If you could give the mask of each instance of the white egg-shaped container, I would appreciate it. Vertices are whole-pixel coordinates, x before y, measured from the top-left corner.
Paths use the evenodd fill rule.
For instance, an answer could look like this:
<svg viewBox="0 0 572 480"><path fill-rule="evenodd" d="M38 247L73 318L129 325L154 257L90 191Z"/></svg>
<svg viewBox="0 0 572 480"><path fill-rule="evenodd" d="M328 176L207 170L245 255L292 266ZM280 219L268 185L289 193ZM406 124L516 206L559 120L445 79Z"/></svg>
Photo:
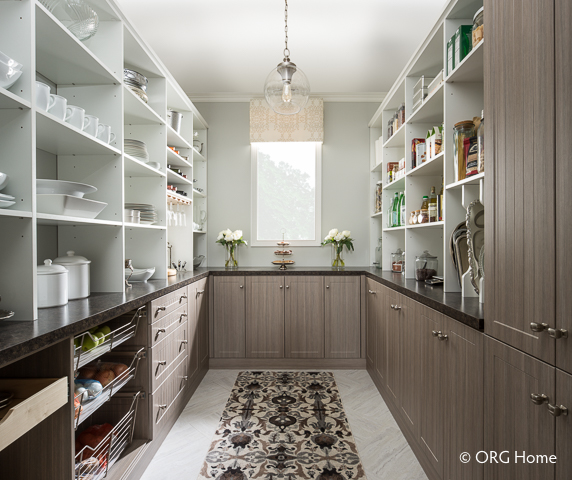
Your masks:
<svg viewBox="0 0 572 480"><path fill-rule="evenodd" d="M79 299L88 297L90 294L90 265L91 261L81 256L76 256L74 251L68 251L66 256L59 257L54 260L53 263L64 267L69 271L68 280L68 296L69 300Z"/></svg>
<svg viewBox="0 0 572 480"><path fill-rule="evenodd" d="M37 266L37 292L38 308L44 308L67 305L68 301L68 270L64 267L60 265L52 265L52 261L48 259L44 261L44 266Z"/></svg>

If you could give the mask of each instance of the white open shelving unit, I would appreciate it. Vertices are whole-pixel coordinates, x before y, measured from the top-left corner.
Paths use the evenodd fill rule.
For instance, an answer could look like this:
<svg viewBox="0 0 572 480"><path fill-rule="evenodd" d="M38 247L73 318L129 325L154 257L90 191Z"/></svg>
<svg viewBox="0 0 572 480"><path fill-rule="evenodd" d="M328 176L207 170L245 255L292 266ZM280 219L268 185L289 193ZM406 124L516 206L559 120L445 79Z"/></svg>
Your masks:
<svg viewBox="0 0 572 480"><path fill-rule="evenodd" d="M84 42L74 37L62 23L37 0L7 0L0 2L0 50L24 65L22 76L10 90L0 88L0 171L9 174L9 183L2 193L16 196L17 202L12 208L0 209L0 258L5 274L0 277L1 308L15 311L14 320L32 320L37 318L36 293L36 266L45 259L60 256L71 250L91 260L91 292L120 292L124 290L124 263L130 258L136 268L156 267L154 278L167 278L168 242L172 245L173 260L187 261L187 270L191 270L194 256L207 253L206 236L194 234L193 223L207 206L206 193L193 195L193 186L206 189L207 181L206 155L208 125L160 60L142 40L113 0L89 0L101 19L96 36ZM99 190L88 198L108 203L95 220L38 213L36 198L36 179L55 179L81 182L96 186ZM66 97L69 104L78 105L110 126L117 137L110 146L39 109L34 104L36 80L49 84L53 93ZM122 221L125 202L149 203L156 206L159 220L153 225L135 225ZM169 227L167 220L168 202L175 202L167 193L167 184L174 184L188 195L177 200L186 213L187 227ZM123 83L123 67L135 69L149 78L147 105ZM159 162L159 170L123 153L123 141L126 137L141 140L147 144L151 162ZM168 108L184 114L180 135L166 124ZM181 168L189 180L168 171L168 164ZM198 139L204 144L202 154L193 148L193 139ZM188 157L188 162L167 147L172 146Z"/></svg>
<svg viewBox="0 0 572 480"><path fill-rule="evenodd" d="M472 200L479 199L483 202L484 173L456 182L453 155L453 127L457 122L479 116L484 107L483 41L476 45L467 56L422 103L416 110L412 112L414 86L422 75L433 78L442 70L446 71L447 54L446 43L460 25L473 23L473 14L483 5L483 0L459 0L449 2L436 24L397 79L370 122L370 190L371 194L370 213L370 259L373 264L378 239L382 237L382 270L391 270L391 253L400 248L405 252L405 278L415 278L415 257L425 250L438 257L438 274L444 276L444 292L462 292L448 247L450 236L458 224L465 221L466 208ZM406 224L412 211L420 209L423 195L429 195L433 185L438 195L444 179L443 220L435 223L388 228L386 212L395 192L405 192ZM444 136L441 154L412 170L411 143L414 138L425 138L428 128L444 123ZM401 103L405 103L406 119L404 124L391 138L387 138L387 124ZM406 173L402 178L387 185L387 163L398 161L405 157ZM375 213L376 182L383 181L382 200L382 212ZM476 296L473 290L465 289L464 296Z"/></svg>

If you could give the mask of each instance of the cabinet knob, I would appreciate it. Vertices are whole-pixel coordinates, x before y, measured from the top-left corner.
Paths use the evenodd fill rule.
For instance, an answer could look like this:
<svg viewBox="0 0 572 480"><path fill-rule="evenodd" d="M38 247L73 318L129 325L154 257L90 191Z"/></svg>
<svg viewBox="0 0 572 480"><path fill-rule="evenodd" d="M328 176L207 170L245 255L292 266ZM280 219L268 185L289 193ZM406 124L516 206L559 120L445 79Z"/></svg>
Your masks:
<svg viewBox="0 0 572 480"><path fill-rule="evenodd" d="M444 341L448 340L448 335L444 334L440 334L439 333L438 338L440 341Z"/></svg>
<svg viewBox="0 0 572 480"><path fill-rule="evenodd" d="M188 376L184 375L186 376L181 377L183 378L183 380L187 381L188 380Z"/></svg>
<svg viewBox="0 0 572 480"><path fill-rule="evenodd" d="M289 289L289 286L287 284L286 289Z"/></svg>
<svg viewBox="0 0 572 480"><path fill-rule="evenodd" d="M402 309L402 307L397 305L396 305L392 308L394 308L394 310L398 311Z"/></svg>
<svg viewBox="0 0 572 480"><path fill-rule="evenodd" d="M442 334L442 332L441 331L437 331L433 330L432 333L433 336L436 337L440 337L438 336Z"/></svg>
<svg viewBox="0 0 572 480"><path fill-rule="evenodd" d="M530 396L532 402L536 405L543 405L541 404L546 403L550 400L549 399L545 394L539 394L531 393Z"/></svg>
<svg viewBox="0 0 572 480"><path fill-rule="evenodd" d="M326 285L326 289L329 289L331 287L328 285Z"/></svg>
<svg viewBox="0 0 572 480"><path fill-rule="evenodd" d="M283 289L283 285L280 285L280 289Z"/></svg>
<svg viewBox="0 0 572 480"><path fill-rule="evenodd" d="M240 285L241 290L243 287L243 285Z"/></svg>
<svg viewBox="0 0 572 480"><path fill-rule="evenodd" d="M180 303L181 303L183 299L187 299L188 298L186 294L185 294L181 296L179 302Z"/></svg>
<svg viewBox="0 0 572 480"><path fill-rule="evenodd" d="M163 365L163 366L167 364L167 361L165 360L161 360L163 361L158 361L158 365Z"/></svg>
<svg viewBox="0 0 572 480"><path fill-rule="evenodd" d="M371 294L376 294L376 292L371 290L369 290L367 291Z"/></svg>
<svg viewBox="0 0 572 480"><path fill-rule="evenodd" d="M532 322L531 321L530 326L531 331L538 333L542 332L550 327L549 326L549 325L545 323L540 323Z"/></svg>
<svg viewBox="0 0 572 480"><path fill-rule="evenodd" d="M547 406L550 414L556 417L563 415L566 416L568 415L568 410L565 406L561 405L552 405L548 402Z"/></svg>
<svg viewBox="0 0 572 480"><path fill-rule="evenodd" d="M547 331L548 335L553 338L557 339L564 338L568 338L568 331L564 329L558 329L548 328Z"/></svg>
<svg viewBox="0 0 572 480"><path fill-rule="evenodd" d="M159 405L158 408L162 410L162 409L166 409L167 408L167 404L162 404L164 405Z"/></svg>

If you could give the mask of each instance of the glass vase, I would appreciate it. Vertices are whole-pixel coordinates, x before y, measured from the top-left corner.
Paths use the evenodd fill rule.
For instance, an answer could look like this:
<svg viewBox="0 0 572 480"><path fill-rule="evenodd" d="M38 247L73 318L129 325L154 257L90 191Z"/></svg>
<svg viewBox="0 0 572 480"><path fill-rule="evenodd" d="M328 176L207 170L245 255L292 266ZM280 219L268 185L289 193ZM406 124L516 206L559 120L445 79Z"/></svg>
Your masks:
<svg viewBox="0 0 572 480"><path fill-rule="evenodd" d="M330 245L332 245L331 256L331 261L332 269L341 270L345 268L344 253L344 246L335 242Z"/></svg>
<svg viewBox="0 0 572 480"><path fill-rule="evenodd" d="M231 244L227 244L225 247L225 269L238 269L238 251L239 245Z"/></svg>

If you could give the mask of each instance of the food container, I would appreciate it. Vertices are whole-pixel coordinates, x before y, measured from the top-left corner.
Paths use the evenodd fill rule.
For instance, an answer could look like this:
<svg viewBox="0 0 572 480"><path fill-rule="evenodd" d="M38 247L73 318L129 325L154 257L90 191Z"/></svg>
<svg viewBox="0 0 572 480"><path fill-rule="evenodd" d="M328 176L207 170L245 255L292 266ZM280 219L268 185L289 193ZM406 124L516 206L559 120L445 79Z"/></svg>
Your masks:
<svg viewBox="0 0 572 480"><path fill-rule="evenodd" d="M475 14L473 18L472 35L472 43L473 49L484 37L484 27L483 23L484 17L484 7L481 7Z"/></svg>
<svg viewBox="0 0 572 480"><path fill-rule="evenodd" d="M68 270L68 300L87 298L90 294L90 265L91 261L82 256L76 256L74 251L68 251L66 256L56 258L53 262L54 265L60 265L64 267Z"/></svg>
<svg viewBox="0 0 572 480"><path fill-rule="evenodd" d="M417 281L424 281L428 279L432 278L437 275L438 263L438 258L429 254L429 253L426 249L422 255L416 256L415 265L415 275Z"/></svg>
<svg viewBox="0 0 572 480"><path fill-rule="evenodd" d="M127 223L131 223L138 224L140 223L141 215L140 217L141 211L137 210L129 209L124 209L124 221Z"/></svg>
<svg viewBox="0 0 572 480"><path fill-rule="evenodd" d="M454 168L457 182L466 178L466 162L464 150L464 140L472 137L475 135L474 128L474 123L469 120L467 121L462 121L455 124L453 134L453 146Z"/></svg>
<svg viewBox="0 0 572 480"><path fill-rule="evenodd" d="M398 247L397 251L391 254L392 260L392 271L396 273L405 273L405 253Z"/></svg>
<svg viewBox="0 0 572 480"><path fill-rule="evenodd" d="M417 83L413 86L413 106L412 110L415 111L416 108L421 105L422 101L427 97L428 93L428 85L432 82L433 78L429 78L424 76L421 76Z"/></svg>
<svg viewBox="0 0 572 480"><path fill-rule="evenodd" d="M383 183L382 181L378 181L376 185L375 209L375 213L378 213L382 211L382 193Z"/></svg>
<svg viewBox="0 0 572 480"><path fill-rule="evenodd" d="M449 40L447 43L447 75L451 75L455 67L454 58L454 34Z"/></svg>
<svg viewBox="0 0 572 480"><path fill-rule="evenodd" d="M429 84L427 88L427 92L429 96L430 95L440 86L443 81L444 76L444 72L442 69L435 78Z"/></svg>
<svg viewBox="0 0 572 480"><path fill-rule="evenodd" d="M418 215L417 224L429 223L429 216L428 209L421 209L419 214Z"/></svg>
<svg viewBox="0 0 572 480"><path fill-rule="evenodd" d="M43 266L37 266L37 292L38 308L44 308L67 305L68 301L68 270L64 267L60 265L52 265L52 260L46 259Z"/></svg>
<svg viewBox="0 0 572 480"><path fill-rule="evenodd" d="M455 68L460 65L462 61L468 54L472 49L472 41L471 39L472 25L460 25L454 35L454 62Z"/></svg>
<svg viewBox="0 0 572 480"><path fill-rule="evenodd" d="M172 110L168 110L167 115L167 123L179 134L180 134L181 126L183 115L179 112Z"/></svg>

